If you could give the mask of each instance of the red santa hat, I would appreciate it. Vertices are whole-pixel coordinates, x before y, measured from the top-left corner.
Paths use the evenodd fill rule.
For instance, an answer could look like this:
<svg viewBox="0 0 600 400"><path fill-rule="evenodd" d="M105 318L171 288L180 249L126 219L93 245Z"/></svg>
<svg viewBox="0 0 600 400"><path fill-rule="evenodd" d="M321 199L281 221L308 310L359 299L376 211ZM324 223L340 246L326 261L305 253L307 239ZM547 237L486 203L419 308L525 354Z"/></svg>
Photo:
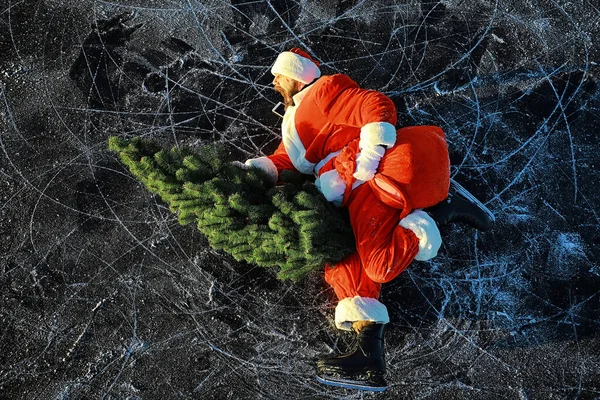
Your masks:
<svg viewBox="0 0 600 400"><path fill-rule="evenodd" d="M280 53L275 62L271 70L273 75L280 74L291 78L306 84L310 83L321 76L321 72L319 68L320 63L305 52L298 48L292 48L291 50Z"/></svg>

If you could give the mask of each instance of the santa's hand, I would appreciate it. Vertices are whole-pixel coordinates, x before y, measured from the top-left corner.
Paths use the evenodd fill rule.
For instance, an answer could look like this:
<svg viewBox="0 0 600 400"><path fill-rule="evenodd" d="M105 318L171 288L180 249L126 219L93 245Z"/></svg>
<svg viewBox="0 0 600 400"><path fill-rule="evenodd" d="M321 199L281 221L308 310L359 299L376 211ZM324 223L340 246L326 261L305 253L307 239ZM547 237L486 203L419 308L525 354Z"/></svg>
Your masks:
<svg viewBox="0 0 600 400"><path fill-rule="evenodd" d="M375 146L362 149L356 160L356 170L353 175L357 180L366 181L372 179L377 171L378 166L381 159L385 153L385 148L382 146Z"/></svg>
<svg viewBox="0 0 600 400"><path fill-rule="evenodd" d="M245 171L247 171L252 168L256 168L264 172L270 183L274 185L278 179L278 171L275 165L271 160L266 157L258 157L260 158L250 159L243 163L239 161L234 161L230 164Z"/></svg>
<svg viewBox="0 0 600 400"><path fill-rule="evenodd" d="M248 171L250 168L250 166L246 164L239 161L234 161L230 163L230 164L242 170Z"/></svg>

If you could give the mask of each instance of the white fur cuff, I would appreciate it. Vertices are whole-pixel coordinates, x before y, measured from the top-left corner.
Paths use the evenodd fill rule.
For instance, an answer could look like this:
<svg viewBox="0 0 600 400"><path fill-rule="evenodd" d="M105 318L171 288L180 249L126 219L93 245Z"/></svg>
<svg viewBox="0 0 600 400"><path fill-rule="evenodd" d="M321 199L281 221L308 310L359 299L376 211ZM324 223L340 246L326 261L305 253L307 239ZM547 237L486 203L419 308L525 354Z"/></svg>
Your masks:
<svg viewBox="0 0 600 400"><path fill-rule="evenodd" d="M255 167L265 172L268 176L271 182L274 184L277 182L278 176L278 172L277 168L273 162L267 157L260 157L258 158L246 160L245 164L251 167Z"/></svg>
<svg viewBox="0 0 600 400"><path fill-rule="evenodd" d="M396 129L391 123L385 122L374 122L364 125L361 129L359 147L360 149L382 145L388 147L393 146L396 141Z"/></svg>
<svg viewBox="0 0 600 400"><path fill-rule="evenodd" d="M320 175L315 182L317 188L324 196L328 201L341 204L342 199L346 188L346 184L340 176L336 170L330 170Z"/></svg>
<svg viewBox="0 0 600 400"><path fill-rule="evenodd" d="M426 261L436 256L442 242L439 230L435 222L428 214L421 210L416 210L411 213L401 220L399 225L414 232L419 240L419 251L415 257L416 260L421 261Z"/></svg>
<svg viewBox="0 0 600 400"><path fill-rule="evenodd" d="M346 298L339 301L335 311L335 323L337 328L341 330L351 331L353 323L357 321L371 321L375 323L387 324L390 320L386 306L374 298L355 296Z"/></svg>

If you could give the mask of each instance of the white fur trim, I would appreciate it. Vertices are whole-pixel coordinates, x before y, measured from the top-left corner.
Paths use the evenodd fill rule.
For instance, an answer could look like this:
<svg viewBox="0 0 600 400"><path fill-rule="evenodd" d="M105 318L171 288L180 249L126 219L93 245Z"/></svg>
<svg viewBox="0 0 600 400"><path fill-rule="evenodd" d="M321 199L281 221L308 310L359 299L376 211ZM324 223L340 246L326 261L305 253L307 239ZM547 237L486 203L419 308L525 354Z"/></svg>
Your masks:
<svg viewBox="0 0 600 400"><path fill-rule="evenodd" d="M419 240L419 251L416 256L415 259L419 261L426 261L436 256L442 242L439 230L433 219L425 212L421 210L415 210L400 221L399 225L414 232Z"/></svg>
<svg viewBox="0 0 600 400"><path fill-rule="evenodd" d="M312 174L316 164L310 162L305 158L306 150L295 126L295 118L296 106L289 106L287 109L282 122L282 140L287 153L296 169L302 173L307 174Z"/></svg>
<svg viewBox="0 0 600 400"><path fill-rule="evenodd" d="M272 75L281 74L306 84L310 83L321 76L321 72L318 66L309 59L293 52L281 52L277 58L271 70Z"/></svg>
<svg viewBox="0 0 600 400"><path fill-rule="evenodd" d="M340 204L343 198L346 187L346 184L340 176L336 170L331 170L322 174L316 179L315 184L317 188L324 196L328 201L333 202L339 202Z"/></svg>
<svg viewBox="0 0 600 400"><path fill-rule="evenodd" d="M365 181L372 179L377 170L380 160L385 153L385 149L381 146L376 146L374 147L369 147L362 149L361 153L358 154L356 160L356 170L353 175L356 179L360 180Z"/></svg>
<svg viewBox="0 0 600 400"><path fill-rule="evenodd" d="M272 183L276 183L278 178L278 172L277 168L273 162L273 161L266 157L258 157L260 158L250 159L246 160L245 165L251 167L255 167L265 172L268 176Z"/></svg>
<svg viewBox="0 0 600 400"><path fill-rule="evenodd" d="M335 323L337 328L341 330L351 331L353 323L357 321L371 321L377 323L385 324L389 323L389 315L386 306L374 298L355 296L346 298L339 301L335 311Z"/></svg>
<svg viewBox="0 0 600 400"><path fill-rule="evenodd" d="M360 149L382 145L388 147L393 146L396 141L396 129L391 123L385 122L374 122L364 125L361 129L359 147Z"/></svg>

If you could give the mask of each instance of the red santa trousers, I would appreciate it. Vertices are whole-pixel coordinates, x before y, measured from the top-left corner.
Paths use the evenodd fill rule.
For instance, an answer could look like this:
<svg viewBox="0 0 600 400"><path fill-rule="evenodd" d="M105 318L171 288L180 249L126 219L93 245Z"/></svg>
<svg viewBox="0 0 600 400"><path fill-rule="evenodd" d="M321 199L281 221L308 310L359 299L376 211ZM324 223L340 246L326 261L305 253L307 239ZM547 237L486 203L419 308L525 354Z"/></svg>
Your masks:
<svg viewBox="0 0 600 400"><path fill-rule="evenodd" d="M412 262L419 250L419 240L414 232L399 225L400 219L414 210L431 206L447 198L450 184L450 165L447 146L443 130L434 126L416 126L399 129L395 146L387 150L378 167L378 173L393 181L406 199L404 208L400 209L384 203L370 184L363 184L352 191L346 205L349 210L351 224L355 235L357 251L334 266L326 266L325 271L325 279L333 288L340 302L336 311L336 324L342 329L349 329L353 320L365 319L379 321L380 314L384 314L381 322L386 323L387 311L383 305L377 301L381 290L381 284L393 280Z"/></svg>

